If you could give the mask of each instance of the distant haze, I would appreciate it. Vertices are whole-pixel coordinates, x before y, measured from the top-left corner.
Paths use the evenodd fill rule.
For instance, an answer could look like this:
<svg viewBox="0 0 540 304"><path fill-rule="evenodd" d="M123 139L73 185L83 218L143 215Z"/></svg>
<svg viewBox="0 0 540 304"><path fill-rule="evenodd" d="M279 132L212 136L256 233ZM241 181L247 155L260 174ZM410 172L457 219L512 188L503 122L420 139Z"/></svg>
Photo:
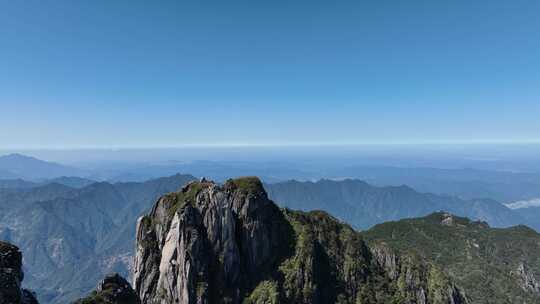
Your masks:
<svg viewBox="0 0 540 304"><path fill-rule="evenodd" d="M45 160L86 167L99 166L115 163L136 163L149 164L173 162L186 162L198 160L215 161L274 162L291 162L297 165L308 164L315 166L324 166L329 164L341 166L364 165L382 165L402 167L466 168L486 169L501 171L540 171L540 144L504 145L455 145L369 145L285 146L247 147L208 147L137 149L87 149L71 150L67 149L47 150L0 150L0 156L11 153L20 153Z"/></svg>

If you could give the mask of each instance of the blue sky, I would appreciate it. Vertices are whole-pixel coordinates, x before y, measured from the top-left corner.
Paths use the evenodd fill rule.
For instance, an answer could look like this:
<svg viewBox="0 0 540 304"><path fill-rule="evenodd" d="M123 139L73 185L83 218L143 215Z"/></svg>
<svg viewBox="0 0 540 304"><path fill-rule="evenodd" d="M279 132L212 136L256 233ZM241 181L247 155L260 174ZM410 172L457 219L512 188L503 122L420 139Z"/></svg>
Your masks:
<svg viewBox="0 0 540 304"><path fill-rule="evenodd" d="M0 147L149 147L199 144L228 145L406 143L539 141L540 134L540 1L534 1L244 1L3 1L0 18Z"/></svg>

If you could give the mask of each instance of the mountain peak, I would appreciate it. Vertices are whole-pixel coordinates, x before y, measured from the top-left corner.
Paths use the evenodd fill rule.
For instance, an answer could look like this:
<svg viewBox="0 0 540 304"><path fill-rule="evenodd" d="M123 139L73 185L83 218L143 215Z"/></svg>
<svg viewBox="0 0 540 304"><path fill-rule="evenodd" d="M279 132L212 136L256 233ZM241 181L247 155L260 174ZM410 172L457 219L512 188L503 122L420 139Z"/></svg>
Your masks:
<svg viewBox="0 0 540 304"><path fill-rule="evenodd" d="M427 274L436 271L426 264L417 261L409 270L408 258L394 255L388 252L378 252L376 259L357 232L322 211L300 212L279 209L267 196L260 180L255 177L242 177L228 180L222 187L205 179L188 184L181 191L168 194L159 199L149 214L139 219L137 226L137 241L135 263L134 285L142 303L154 303L156 298L162 303L228 303L232 304L279 303L363 303L368 299L378 303L401 302L405 299L420 303L428 303L430 298L439 297L442 303L469 303L457 287L448 281L428 278ZM375 283L384 281L389 286L381 286ZM446 277L442 273L437 279ZM386 264L392 258L392 263Z"/></svg>
<svg viewBox="0 0 540 304"><path fill-rule="evenodd" d="M8 154L0 156L0 160L13 161L22 161L20 160L29 161L40 161L40 160L34 157L18 153L10 153L12 154Z"/></svg>
<svg viewBox="0 0 540 304"><path fill-rule="evenodd" d="M28 156L18 153L12 153L8 154L1 156L0 157L17 157L26 158L30 158L32 157Z"/></svg>
<svg viewBox="0 0 540 304"><path fill-rule="evenodd" d="M39 179L39 180L56 178L63 176L82 176L87 174L87 172L83 170L63 165L58 163L41 160L34 157L16 153L0 156L0 171L8 172L16 178L20 178L28 180L34 180Z"/></svg>

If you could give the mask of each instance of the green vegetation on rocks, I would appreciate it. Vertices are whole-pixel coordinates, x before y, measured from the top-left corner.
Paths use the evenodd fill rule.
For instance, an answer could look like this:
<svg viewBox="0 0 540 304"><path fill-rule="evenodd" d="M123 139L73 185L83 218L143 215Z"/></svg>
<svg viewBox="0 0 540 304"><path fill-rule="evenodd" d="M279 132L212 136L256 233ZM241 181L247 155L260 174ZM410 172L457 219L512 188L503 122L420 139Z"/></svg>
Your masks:
<svg viewBox="0 0 540 304"><path fill-rule="evenodd" d="M244 301L243 304L279 304L279 295L278 286L276 282L272 281L262 281Z"/></svg>
<svg viewBox="0 0 540 304"><path fill-rule="evenodd" d="M233 189L238 190L245 194L251 193L256 194L265 193L263 185L259 178L255 177L247 176L249 177L241 177L227 180L224 186L227 189Z"/></svg>
<svg viewBox="0 0 540 304"><path fill-rule="evenodd" d="M429 274L432 284L446 285L447 279L442 277L442 272L463 288L473 303L540 303L540 235L531 229L524 226L520 226L504 229L490 228L487 224L440 212L423 218L402 220L378 225L362 234L371 244L383 244L400 253L413 253L436 266Z"/></svg>
<svg viewBox="0 0 540 304"><path fill-rule="evenodd" d="M98 284L97 289L88 296L78 300L73 304L139 304L140 302L136 294L126 280L117 274L111 274L107 276Z"/></svg>

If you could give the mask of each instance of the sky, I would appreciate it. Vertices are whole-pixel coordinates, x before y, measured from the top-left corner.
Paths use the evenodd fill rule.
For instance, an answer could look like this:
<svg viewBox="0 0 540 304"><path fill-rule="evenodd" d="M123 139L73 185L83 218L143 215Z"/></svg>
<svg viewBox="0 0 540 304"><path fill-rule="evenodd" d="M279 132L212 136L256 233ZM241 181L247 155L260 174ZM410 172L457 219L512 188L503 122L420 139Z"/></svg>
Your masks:
<svg viewBox="0 0 540 304"><path fill-rule="evenodd" d="M196 145L312 145L517 142L539 142L540 136L540 2L536 0L446 1L280 1L164 1L79 1L67 0L29 1L3 1L0 15L0 149L27 148L171 147Z"/></svg>

